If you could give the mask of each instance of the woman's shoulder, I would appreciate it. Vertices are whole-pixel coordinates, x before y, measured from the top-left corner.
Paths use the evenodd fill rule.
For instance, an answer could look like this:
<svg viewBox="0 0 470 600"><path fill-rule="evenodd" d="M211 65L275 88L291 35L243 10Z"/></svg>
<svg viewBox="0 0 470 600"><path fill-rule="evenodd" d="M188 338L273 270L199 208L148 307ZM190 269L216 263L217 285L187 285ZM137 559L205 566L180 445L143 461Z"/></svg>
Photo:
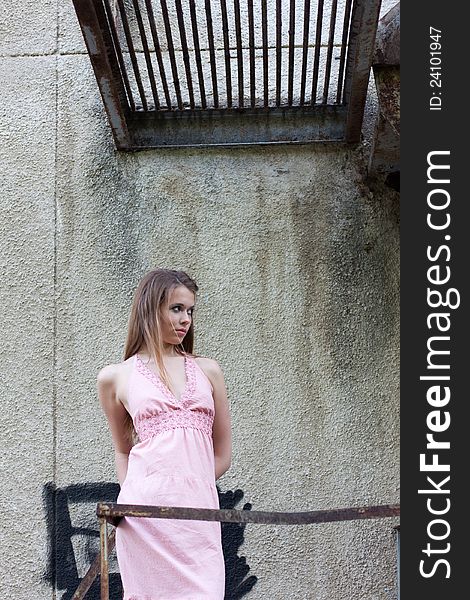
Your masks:
<svg viewBox="0 0 470 600"><path fill-rule="evenodd" d="M97 379L98 394L102 403L108 403L114 407L115 401L119 400L127 410L128 406L127 392L129 380L134 362L132 356L130 358L120 363L106 365L98 372Z"/></svg>
<svg viewBox="0 0 470 600"><path fill-rule="evenodd" d="M133 357L131 357L126 360L119 363L111 364L105 366L100 369L98 373L97 378L98 384L105 385L115 384L121 377L127 375L132 367Z"/></svg>
<svg viewBox="0 0 470 600"><path fill-rule="evenodd" d="M199 356L195 356L194 359L198 365L209 378L210 380L214 377L219 377L223 374L220 366L216 360L210 358Z"/></svg>

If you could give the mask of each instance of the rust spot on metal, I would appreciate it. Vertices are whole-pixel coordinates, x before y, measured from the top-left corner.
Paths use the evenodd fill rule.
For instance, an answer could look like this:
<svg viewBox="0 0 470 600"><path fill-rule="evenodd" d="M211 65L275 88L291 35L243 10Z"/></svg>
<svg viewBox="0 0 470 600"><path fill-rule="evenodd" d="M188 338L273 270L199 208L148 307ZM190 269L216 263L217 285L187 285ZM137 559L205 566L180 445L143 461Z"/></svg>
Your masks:
<svg viewBox="0 0 470 600"><path fill-rule="evenodd" d="M126 120L122 113L121 107L112 87L112 81L105 77L100 77L99 82L102 95L107 110L108 118L113 129L117 134L120 139L125 138L126 128Z"/></svg>
<svg viewBox="0 0 470 600"><path fill-rule="evenodd" d="M98 55L99 53L98 48L97 41L92 29L87 25L83 25L82 30L87 47L88 51L91 56Z"/></svg>

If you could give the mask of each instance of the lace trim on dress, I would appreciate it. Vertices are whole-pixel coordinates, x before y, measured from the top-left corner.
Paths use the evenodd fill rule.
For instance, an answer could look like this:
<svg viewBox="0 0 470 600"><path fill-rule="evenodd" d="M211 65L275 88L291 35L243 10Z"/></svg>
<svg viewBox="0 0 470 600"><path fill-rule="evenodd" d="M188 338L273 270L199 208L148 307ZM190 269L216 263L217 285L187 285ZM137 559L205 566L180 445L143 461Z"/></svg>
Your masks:
<svg viewBox="0 0 470 600"><path fill-rule="evenodd" d="M140 441L144 441L161 433L167 431L177 428L189 428L196 429L208 435L212 435L212 429L214 416L211 411L174 409L169 411L161 411L153 414L137 416L134 424Z"/></svg>
<svg viewBox="0 0 470 600"><path fill-rule="evenodd" d="M186 355L184 357L186 381L185 387L179 399L177 399L160 378L144 363L139 355L136 356L136 367L139 372L155 385L170 402L178 404L187 409L189 405L196 386L196 376L195 363L192 358Z"/></svg>

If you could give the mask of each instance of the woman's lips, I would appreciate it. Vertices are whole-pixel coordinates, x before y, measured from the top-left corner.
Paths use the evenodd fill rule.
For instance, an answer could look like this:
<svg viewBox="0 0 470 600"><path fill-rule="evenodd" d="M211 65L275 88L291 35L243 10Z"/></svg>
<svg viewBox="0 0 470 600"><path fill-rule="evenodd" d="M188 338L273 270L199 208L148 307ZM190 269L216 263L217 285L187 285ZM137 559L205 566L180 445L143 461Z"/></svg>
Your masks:
<svg viewBox="0 0 470 600"><path fill-rule="evenodd" d="M184 337L186 334L187 333L186 330L176 330L177 335L180 336Z"/></svg>

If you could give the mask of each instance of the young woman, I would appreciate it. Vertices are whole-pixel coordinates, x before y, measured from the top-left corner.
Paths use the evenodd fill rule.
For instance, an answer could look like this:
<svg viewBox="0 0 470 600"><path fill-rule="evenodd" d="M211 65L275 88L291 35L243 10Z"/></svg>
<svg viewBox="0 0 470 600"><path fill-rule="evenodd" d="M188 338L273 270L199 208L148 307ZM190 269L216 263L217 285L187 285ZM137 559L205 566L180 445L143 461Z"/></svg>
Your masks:
<svg viewBox="0 0 470 600"><path fill-rule="evenodd" d="M124 363L103 367L98 376L98 395L109 424L115 449L116 469L121 488L117 502L125 504L158 505L215 508L219 507L215 482L231 465L231 434L228 401L222 372L216 361L193 355L193 314L197 284L183 271L155 269L143 278L136 291L129 322ZM124 600L222 600L224 596L224 564L222 552L220 522L133 518L123 518L116 530L116 550L124 591Z"/></svg>

